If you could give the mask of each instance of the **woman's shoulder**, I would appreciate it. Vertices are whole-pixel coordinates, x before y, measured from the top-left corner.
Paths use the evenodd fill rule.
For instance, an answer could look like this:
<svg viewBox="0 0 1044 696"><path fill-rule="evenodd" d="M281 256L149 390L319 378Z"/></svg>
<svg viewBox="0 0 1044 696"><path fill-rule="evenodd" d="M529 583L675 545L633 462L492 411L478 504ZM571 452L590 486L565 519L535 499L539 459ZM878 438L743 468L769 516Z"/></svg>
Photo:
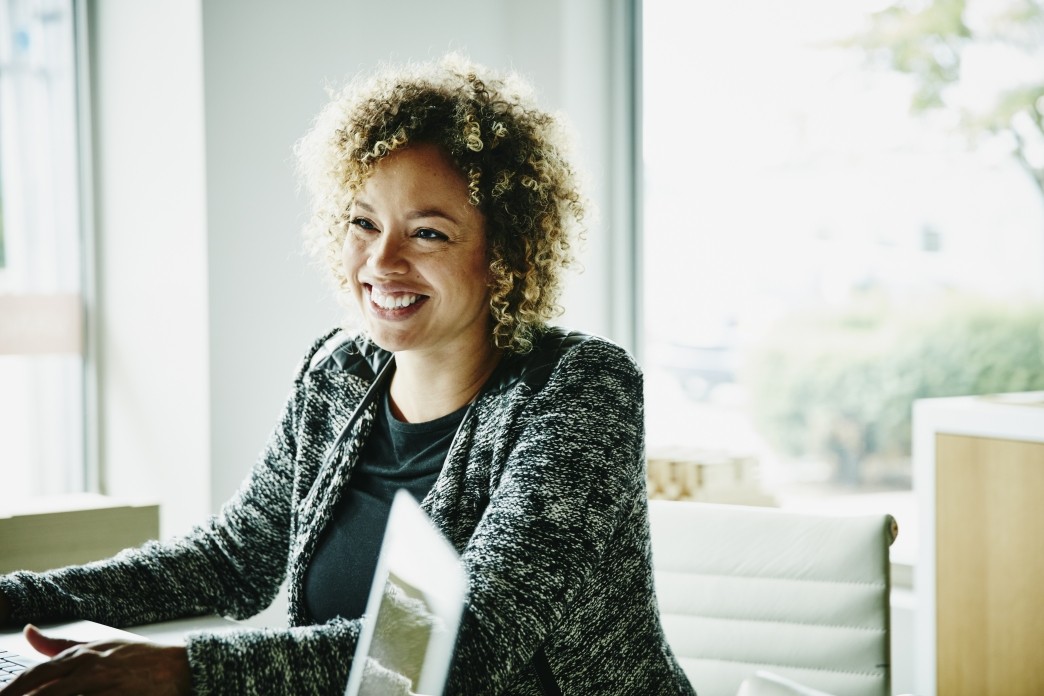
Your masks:
<svg viewBox="0 0 1044 696"><path fill-rule="evenodd" d="M637 370L637 364L632 355L623 347L612 340L602 336L557 326L552 326L544 330L537 339L534 351L554 358L555 364L561 364L563 359L583 363L604 361L614 365L632 367Z"/></svg>
<svg viewBox="0 0 1044 696"><path fill-rule="evenodd" d="M355 373L366 373L361 376L372 376L389 358L391 354L375 345L365 334L339 327L330 330L315 339L300 362L297 374L299 380L307 375L322 371L337 371Z"/></svg>
<svg viewBox="0 0 1044 696"><path fill-rule="evenodd" d="M542 330L534 337L533 348L525 354L511 356L500 368L494 391L504 391L520 383L524 385L527 393L533 394L542 391L548 382L567 372L574 378L600 373L619 371L640 376L640 371L632 356L621 346L604 337L552 325Z"/></svg>

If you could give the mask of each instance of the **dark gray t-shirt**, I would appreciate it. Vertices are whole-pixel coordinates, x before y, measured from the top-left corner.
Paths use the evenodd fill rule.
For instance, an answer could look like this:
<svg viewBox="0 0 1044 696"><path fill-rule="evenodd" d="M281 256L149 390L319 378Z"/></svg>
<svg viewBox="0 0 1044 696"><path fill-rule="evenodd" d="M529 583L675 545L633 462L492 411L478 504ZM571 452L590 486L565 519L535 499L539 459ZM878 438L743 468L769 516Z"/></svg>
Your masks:
<svg viewBox="0 0 1044 696"><path fill-rule="evenodd" d="M397 489L404 488L420 501L425 497L434 484L441 470L456 431L468 406L438 419L422 423L408 423L397 420L391 410L389 398L386 393L381 400L374 426L344 493L320 539L304 579L303 604L313 622L323 623L337 616L349 619L358 618L364 613L392 500Z"/></svg>

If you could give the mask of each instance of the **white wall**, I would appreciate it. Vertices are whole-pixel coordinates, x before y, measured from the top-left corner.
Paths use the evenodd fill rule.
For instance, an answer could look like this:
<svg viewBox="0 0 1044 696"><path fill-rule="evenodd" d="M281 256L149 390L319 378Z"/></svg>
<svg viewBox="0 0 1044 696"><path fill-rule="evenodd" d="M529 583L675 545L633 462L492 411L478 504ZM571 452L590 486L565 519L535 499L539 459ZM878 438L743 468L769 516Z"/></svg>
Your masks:
<svg viewBox="0 0 1044 696"><path fill-rule="evenodd" d="M88 5L91 39L97 302L91 323L97 334L101 479L104 492L119 496L144 497L161 501L161 528L166 532L180 531L205 514L209 506L209 398L207 340L206 211L203 138L202 41L199 3L176 0L101 0Z"/></svg>
<svg viewBox="0 0 1044 696"><path fill-rule="evenodd" d="M164 501L163 534L182 531L188 520L226 500L251 466L275 421L297 361L315 335L338 322L339 313L319 275L300 253L299 230L308 212L294 182L291 149L325 100L324 88L382 60L433 57L455 48L488 65L515 68L535 81L545 107L564 110L577 127L582 165L590 171L595 202L610 220L608 189L615 160L612 146L613 45L608 36L612 4L594 0L442 0L388 0L376 4L321 0L292 3L273 0L96 0L92 5L97 139L102 336L99 374L105 479L112 493L144 493ZM613 247L603 224L589 230L584 273L566 290L567 323L613 337L609 270ZM175 475L188 474L188 483L174 482Z"/></svg>

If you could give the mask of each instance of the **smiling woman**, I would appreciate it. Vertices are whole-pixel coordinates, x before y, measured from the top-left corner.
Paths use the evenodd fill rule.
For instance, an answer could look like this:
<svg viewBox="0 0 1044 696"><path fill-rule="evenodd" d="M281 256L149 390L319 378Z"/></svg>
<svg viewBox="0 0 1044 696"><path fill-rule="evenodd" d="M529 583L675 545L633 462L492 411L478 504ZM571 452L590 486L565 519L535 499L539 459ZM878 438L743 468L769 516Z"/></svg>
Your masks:
<svg viewBox="0 0 1044 696"><path fill-rule="evenodd" d="M335 280L346 290L351 282L341 265L342 244L350 226L353 203L378 161L409 143L437 143L453 170L452 178L464 177L468 203L484 216L489 262L490 301L494 320L492 334L496 347L524 351L532 346L533 331L557 314L563 271L573 263L573 245L586 205L568 157L568 140L559 121L546 112L531 107L531 87L515 75L481 76L461 57L448 56L439 72L422 63L360 78L343 89L318 116L314 129L297 145L301 173L312 194L315 214L306 232L312 247L325 261Z"/></svg>
<svg viewBox="0 0 1044 696"><path fill-rule="evenodd" d="M370 334L378 344L392 351L408 350L451 355L463 348L479 347L487 360L494 350L488 339L489 329L487 266L484 215L468 201L467 183L442 151L433 144L418 144L388 156L361 189L351 209L349 227L343 249L344 274L358 303Z"/></svg>
<svg viewBox="0 0 1044 696"><path fill-rule="evenodd" d="M440 370L438 382L427 379L428 389L419 390L403 386L404 380L393 380L391 396L395 415L405 421L430 421L469 402L498 362L498 352L490 340L488 261L484 215L469 202L467 182L438 146L422 142L388 155L362 187L351 208L349 226L343 248L344 276L358 305L369 336L382 347L397 354L399 374L411 374L410 363L454 366L457 370ZM451 392L436 405L429 399L442 384ZM417 403L422 395L427 403Z"/></svg>
<svg viewBox="0 0 1044 696"><path fill-rule="evenodd" d="M395 67L354 83L334 98L297 149L316 212L306 231L355 318L352 329L337 329L316 340L301 363L282 417L247 481L217 515L183 538L124 552L110 561L41 574L21 573L0 577L0 623L79 617L125 625L209 611L244 618L267 606L285 578L289 587L289 630L189 635L186 648L81 646L23 674L4 693L17 696L53 679L65 693L169 669L178 694L341 694L351 666L391 501L399 488L411 493L460 554L469 589L446 693L693 693L663 635L653 585L645 479L642 377L632 357L607 340L549 326L583 206L556 120L533 103L520 81L453 57L438 63Z"/></svg>

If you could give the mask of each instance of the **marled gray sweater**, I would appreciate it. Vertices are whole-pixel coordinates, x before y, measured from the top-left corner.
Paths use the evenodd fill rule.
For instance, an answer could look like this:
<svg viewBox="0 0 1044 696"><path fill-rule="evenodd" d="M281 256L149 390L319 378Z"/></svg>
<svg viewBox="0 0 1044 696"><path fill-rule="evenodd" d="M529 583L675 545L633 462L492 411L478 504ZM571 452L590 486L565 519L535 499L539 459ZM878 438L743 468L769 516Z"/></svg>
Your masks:
<svg viewBox="0 0 1044 696"><path fill-rule="evenodd" d="M622 349L602 339L569 337L553 330L531 356L505 360L464 419L439 478L422 505L461 554L469 579L469 595L448 692L464 694L542 694L551 679L564 694L692 694L690 687L663 637L653 587L644 474L642 384L636 364ZM352 470L374 419L374 405L363 410L332 466L322 467L325 456L374 379L374 366L389 356L366 341L334 332L316 342L303 361L280 420L249 477L220 513L185 537L124 551L110 560L43 573L19 572L0 578L0 589L11 599L15 619L38 621L84 618L122 627L209 612L245 619L267 606L289 574L291 628L190 635L187 645L196 694L343 694L360 624L340 619L323 625L304 625L301 585L317 541Z"/></svg>

